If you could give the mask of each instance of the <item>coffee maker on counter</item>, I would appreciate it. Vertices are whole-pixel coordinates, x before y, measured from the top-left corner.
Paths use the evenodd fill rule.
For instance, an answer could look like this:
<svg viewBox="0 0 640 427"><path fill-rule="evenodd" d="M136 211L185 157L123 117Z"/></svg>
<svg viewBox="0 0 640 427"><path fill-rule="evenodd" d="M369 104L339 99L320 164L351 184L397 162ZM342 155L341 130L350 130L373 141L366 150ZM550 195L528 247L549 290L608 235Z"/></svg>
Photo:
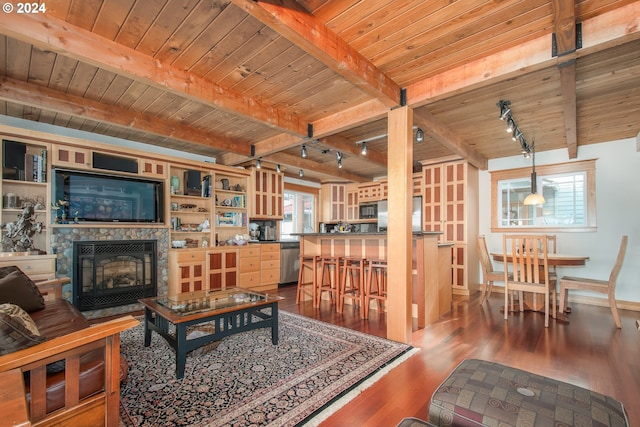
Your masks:
<svg viewBox="0 0 640 427"><path fill-rule="evenodd" d="M249 228L251 240L256 241L276 241L276 221L270 220L254 220L249 224Z"/></svg>

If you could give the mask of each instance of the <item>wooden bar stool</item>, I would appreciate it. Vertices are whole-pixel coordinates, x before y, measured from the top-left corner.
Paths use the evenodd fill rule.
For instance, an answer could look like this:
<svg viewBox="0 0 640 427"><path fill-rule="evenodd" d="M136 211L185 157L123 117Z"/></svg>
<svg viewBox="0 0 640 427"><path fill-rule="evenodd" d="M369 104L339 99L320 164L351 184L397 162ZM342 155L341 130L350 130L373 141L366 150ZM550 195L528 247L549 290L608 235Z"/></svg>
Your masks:
<svg viewBox="0 0 640 427"><path fill-rule="evenodd" d="M340 264L341 260L339 256L319 256L320 264L320 279L317 283L316 290L316 302L315 307L319 307L322 299L323 292L329 292L331 304L337 302L340 279Z"/></svg>
<svg viewBox="0 0 640 427"><path fill-rule="evenodd" d="M352 257L347 257L342 259L342 275L338 297L337 311L342 313L344 306L345 298L349 298L352 302L360 311L361 317L364 317L364 304L365 264L366 260L364 258Z"/></svg>
<svg viewBox="0 0 640 427"><path fill-rule="evenodd" d="M317 266L319 261L317 256L304 256L300 255L300 264L296 300L296 304L299 304L303 299L305 293L312 297L312 301L315 307L316 302L317 270ZM305 270L310 271L312 275L310 281L305 281ZM310 286L310 290L304 289Z"/></svg>
<svg viewBox="0 0 640 427"><path fill-rule="evenodd" d="M363 317L368 318L369 309L371 300L374 299L378 301L378 311L384 313L384 303L387 299L387 261L379 259L369 260L367 265L368 269L364 298L364 304Z"/></svg>

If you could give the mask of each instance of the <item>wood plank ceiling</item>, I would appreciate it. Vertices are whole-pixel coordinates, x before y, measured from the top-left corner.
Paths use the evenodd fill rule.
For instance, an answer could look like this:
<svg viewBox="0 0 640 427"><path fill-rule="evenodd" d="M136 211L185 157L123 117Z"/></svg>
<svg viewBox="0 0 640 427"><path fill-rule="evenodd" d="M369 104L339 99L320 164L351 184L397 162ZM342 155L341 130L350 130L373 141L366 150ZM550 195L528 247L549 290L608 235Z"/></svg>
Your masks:
<svg viewBox="0 0 640 427"><path fill-rule="evenodd" d="M566 149L568 158L576 158L580 146L637 136L640 126L640 1L618 0L433 0L256 0L55 0L46 2L46 14L0 14L0 114L216 157L219 164L246 165L261 157L264 165L280 164L287 174L295 177L302 168L306 179L317 181L363 181L386 175L386 116L389 110L405 102L415 110L415 126L424 130L425 140L414 145L415 161L457 155L484 169L489 159L519 154L519 147L504 130L496 103L501 99L510 99L513 116L528 140L535 138L537 151ZM368 156L360 155L361 141L367 141ZM343 155L341 170L337 167L336 152ZM299 156L304 143L309 157ZM552 55L553 39L558 56ZM575 37L578 22L581 36Z"/></svg>

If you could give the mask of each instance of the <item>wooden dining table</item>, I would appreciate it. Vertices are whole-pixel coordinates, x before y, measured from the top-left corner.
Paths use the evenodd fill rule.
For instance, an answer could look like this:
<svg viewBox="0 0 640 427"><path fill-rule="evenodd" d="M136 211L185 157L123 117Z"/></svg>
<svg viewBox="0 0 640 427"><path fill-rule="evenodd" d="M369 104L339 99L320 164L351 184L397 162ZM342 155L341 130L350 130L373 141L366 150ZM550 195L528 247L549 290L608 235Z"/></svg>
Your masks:
<svg viewBox="0 0 640 427"><path fill-rule="evenodd" d="M547 258L548 266L565 267L576 267L585 266L587 261L589 260L589 256L554 253L548 253ZM533 306L529 305L525 299L525 306L527 310L539 311L539 307L544 305L537 301L533 301ZM505 257L503 253L491 252L491 256L494 261L504 263ZM568 323L569 320L565 313L557 313L556 319ZM511 263L513 259L511 255L507 255L507 263ZM567 307L565 312L569 313L571 309Z"/></svg>
<svg viewBox="0 0 640 427"><path fill-rule="evenodd" d="M547 257L549 267L550 266L562 267L577 266L584 266L589 259L589 256L553 253L549 253ZM504 254L492 252L491 255L494 261L499 262L504 262ZM508 263L512 262L512 257L507 254L507 261Z"/></svg>

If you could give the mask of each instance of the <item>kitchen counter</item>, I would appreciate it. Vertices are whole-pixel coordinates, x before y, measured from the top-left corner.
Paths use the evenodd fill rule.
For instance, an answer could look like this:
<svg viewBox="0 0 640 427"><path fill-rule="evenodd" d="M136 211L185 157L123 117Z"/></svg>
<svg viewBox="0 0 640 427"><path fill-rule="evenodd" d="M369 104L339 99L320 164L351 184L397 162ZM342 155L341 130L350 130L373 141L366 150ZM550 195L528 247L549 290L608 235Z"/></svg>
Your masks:
<svg viewBox="0 0 640 427"><path fill-rule="evenodd" d="M441 232L413 232L412 237L412 300L416 307L418 327L422 328L435 321L443 314L451 310L452 289L451 276L452 243L438 243ZM302 233L298 234L301 238L301 255L312 256L329 256L352 257L371 259L387 259L387 248L388 244L386 232L342 232L340 233ZM389 284L391 293L394 282L390 280Z"/></svg>

